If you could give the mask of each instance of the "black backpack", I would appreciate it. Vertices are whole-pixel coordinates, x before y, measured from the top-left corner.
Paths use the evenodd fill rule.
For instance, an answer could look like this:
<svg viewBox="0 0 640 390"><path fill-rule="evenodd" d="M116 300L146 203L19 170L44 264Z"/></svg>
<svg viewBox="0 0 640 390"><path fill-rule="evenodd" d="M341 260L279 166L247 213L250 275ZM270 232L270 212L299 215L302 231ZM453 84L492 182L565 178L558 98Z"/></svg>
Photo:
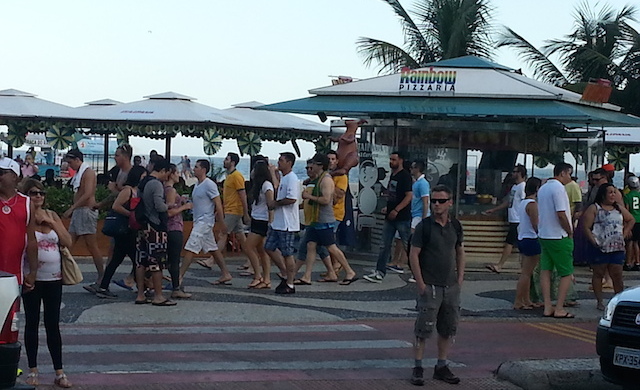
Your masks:
<svg viewBox="0 0 640 390"><path fill-rule="evenodd" d="M421 222L423 225L423 239L422 244L425 245L429 243L431 236L431 216L424 218ZM460 222L457 218L450 216L450 220L453 225L455 230L458 237L462 235L463 231L462 226ZM409 238L409 244L407 250L407 256L409 257L411 245L413 234L411 234Z"/></svg>

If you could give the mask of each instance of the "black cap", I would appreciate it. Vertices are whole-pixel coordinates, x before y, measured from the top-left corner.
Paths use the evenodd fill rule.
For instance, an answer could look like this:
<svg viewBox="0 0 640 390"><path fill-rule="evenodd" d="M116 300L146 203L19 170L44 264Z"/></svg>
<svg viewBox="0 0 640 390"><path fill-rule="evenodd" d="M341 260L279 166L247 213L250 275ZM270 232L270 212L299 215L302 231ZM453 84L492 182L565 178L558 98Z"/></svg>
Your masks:
<svg viewBox="0 0 640 390"><path fill-rule="evenodd" d="M77 148L73 149L72 149L66 153L65 158L80 159L82 162L83 160L83 153Z"/></svg>

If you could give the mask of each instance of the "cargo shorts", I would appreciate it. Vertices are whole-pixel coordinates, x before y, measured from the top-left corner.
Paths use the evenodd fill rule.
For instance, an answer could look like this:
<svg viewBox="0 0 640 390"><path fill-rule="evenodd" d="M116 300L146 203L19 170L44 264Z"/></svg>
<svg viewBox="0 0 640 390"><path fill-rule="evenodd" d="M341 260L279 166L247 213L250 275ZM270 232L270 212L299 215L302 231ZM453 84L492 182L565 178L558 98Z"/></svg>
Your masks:
<svg viewBox="0 0 640 390"><path fill-rule="evenodd" d="M428 285L426 287L425 293L417 298L417 304L418 314L414 328L414 333L417 338L424 339L429 338L433 331L434 325L439 335L445 338L453 337L456 334L460 311L460 286L456 284L448 287Z"/></svg>

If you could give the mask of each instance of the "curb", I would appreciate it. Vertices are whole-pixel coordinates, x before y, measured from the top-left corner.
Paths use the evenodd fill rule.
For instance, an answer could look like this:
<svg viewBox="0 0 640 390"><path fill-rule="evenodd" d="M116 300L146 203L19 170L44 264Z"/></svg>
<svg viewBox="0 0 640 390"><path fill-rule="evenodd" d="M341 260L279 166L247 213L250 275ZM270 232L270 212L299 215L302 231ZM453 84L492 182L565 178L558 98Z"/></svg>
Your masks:
<svg viewBox="0 0 640 390"><path fill-rule="evenodd" d="M550 389L557 390L565 389L570 390L578 389L585 390L620 390L620 386L607 382L601 374L598 357L588 359L560 359L509 361L502 363L497 370L497 378L514 384L525 390L546 390Z"/></svg>

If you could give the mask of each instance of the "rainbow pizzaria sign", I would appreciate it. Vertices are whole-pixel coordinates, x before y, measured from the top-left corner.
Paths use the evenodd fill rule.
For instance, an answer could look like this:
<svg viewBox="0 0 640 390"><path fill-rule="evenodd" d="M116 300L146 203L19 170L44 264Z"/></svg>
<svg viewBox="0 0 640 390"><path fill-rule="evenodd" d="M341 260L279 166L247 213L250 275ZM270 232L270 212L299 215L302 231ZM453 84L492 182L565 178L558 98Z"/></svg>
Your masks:
<svg viewBox="0 0 640 390"><path fill-rule="evenodd" d="M427 92L441 92L450 91L454 93L457 74L456 70L441 70L441 68L436 68L432 67L428 68L413 70L407 67L401 68L399 87L399 91L416 92L424 91Z"/></svg>

